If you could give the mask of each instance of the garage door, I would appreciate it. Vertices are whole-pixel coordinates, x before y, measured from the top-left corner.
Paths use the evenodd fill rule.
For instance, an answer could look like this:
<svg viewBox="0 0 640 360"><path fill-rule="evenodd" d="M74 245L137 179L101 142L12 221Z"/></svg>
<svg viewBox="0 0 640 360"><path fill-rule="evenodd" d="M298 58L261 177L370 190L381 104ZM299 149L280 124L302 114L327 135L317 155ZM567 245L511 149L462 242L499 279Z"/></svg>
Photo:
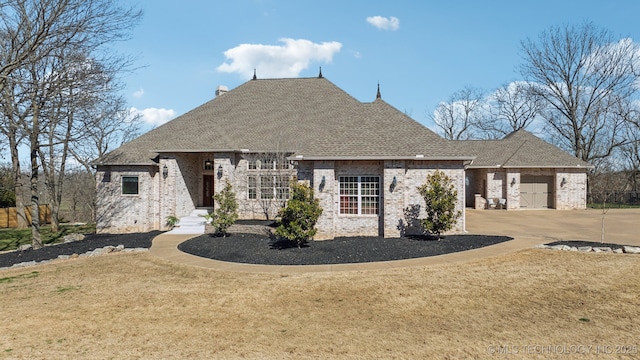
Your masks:
<svg viewBox="0 0 640 360"><path fill-rule="evenodd" d="M520 197L520 208L531 209L551 208L553 205L553 176L542 176L525 175L521 176Z"/></svg>

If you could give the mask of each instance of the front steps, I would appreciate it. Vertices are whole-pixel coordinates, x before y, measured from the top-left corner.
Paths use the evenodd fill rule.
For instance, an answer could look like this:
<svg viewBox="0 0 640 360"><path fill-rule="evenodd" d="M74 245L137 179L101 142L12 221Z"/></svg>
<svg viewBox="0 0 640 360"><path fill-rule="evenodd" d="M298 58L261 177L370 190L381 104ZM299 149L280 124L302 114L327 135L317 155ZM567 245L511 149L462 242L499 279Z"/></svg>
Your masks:
<svg viewBox="0 0 640 360"><path fill-rule="evenodd" d="M208 209L196 209L188 216L180 218L179 222L172 230L167 232L166 234L205 234L205 227L206 219L203 217L208 214Z"/></svg>

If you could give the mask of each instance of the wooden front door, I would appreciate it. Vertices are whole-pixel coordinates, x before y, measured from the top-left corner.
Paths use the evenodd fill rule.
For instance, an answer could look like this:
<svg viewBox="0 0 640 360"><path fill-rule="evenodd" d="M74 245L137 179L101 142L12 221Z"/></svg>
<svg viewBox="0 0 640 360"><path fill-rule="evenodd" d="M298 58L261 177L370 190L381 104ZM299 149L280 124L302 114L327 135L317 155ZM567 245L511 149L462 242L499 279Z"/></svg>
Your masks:
<svg viewBox="0 0 640 360"><path fill-rule="evenodd" d="M214 193L214 176L212 175L204 175L203 178L203 202L202 202L204 207L213 207L214 205L213 197Z"/></svg>

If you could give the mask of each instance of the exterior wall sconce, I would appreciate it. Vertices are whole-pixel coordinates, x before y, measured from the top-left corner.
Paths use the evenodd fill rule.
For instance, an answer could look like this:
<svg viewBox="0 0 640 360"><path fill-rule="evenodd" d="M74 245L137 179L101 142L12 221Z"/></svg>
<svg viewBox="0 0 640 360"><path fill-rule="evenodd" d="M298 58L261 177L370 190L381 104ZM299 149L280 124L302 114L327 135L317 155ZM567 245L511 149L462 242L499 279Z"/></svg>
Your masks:
<svg viewBox="0 0 640 360"><path fill-rule="evenodd" d="M213 161L209 159L206 159L204 163L204 169L207 170L213 170Z"/></svg>
<svg viewBox="0 0 640 360"><path fill-rule="evenodd" d="M168 168L166 164L163 167L162 171L162 175L165 180L168 176Z"/></svg>
<svg viewBox="0 0 640 360"><path fill-rule="evenodd" d="M510 185L513 186L516 184L516 180L515 177L513 177L511 182Z"/></svg>
<svg viewBox="0 0 640 360"><path fill-rule="evenodd" d="M217 170L217 175L218 179L221 179L223 175L223 169L222 165L219 165L218 169Z"/></svg>
<svg viewBox="0 0 640 360"><path fill-rule="evenodd" d="M324 175L323 174L321 181L319 185L319 191L323 191L326 184L326 179Z"/></svg>
<svg viewBox="0 0 640 360"><path fill-rule="evenodd" d="M563 188L566 183L566 179L567 178L563 177L560 184L561 188L562 186Z"/></svg>
<svg viewBox="0 0 640 360"><path fill-rule="evenodd" d="M390 192L393 192L395 189L397 184L397 180L396 176L394 176L390 185Z"/></svg>

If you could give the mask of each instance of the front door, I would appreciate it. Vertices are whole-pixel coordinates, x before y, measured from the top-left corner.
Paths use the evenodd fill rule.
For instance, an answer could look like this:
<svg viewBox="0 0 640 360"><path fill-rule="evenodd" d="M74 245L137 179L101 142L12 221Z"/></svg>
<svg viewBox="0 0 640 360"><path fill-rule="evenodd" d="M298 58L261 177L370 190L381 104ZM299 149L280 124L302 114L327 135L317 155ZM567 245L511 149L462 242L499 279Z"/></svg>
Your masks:
<svg viewBox="0 0 640 360"><path fill-rule="evenodd" d="M214 193L214 176L212 175L204 175L203 178L203 206L206 207L213 207L214 205L213 197Z"/></svg>

